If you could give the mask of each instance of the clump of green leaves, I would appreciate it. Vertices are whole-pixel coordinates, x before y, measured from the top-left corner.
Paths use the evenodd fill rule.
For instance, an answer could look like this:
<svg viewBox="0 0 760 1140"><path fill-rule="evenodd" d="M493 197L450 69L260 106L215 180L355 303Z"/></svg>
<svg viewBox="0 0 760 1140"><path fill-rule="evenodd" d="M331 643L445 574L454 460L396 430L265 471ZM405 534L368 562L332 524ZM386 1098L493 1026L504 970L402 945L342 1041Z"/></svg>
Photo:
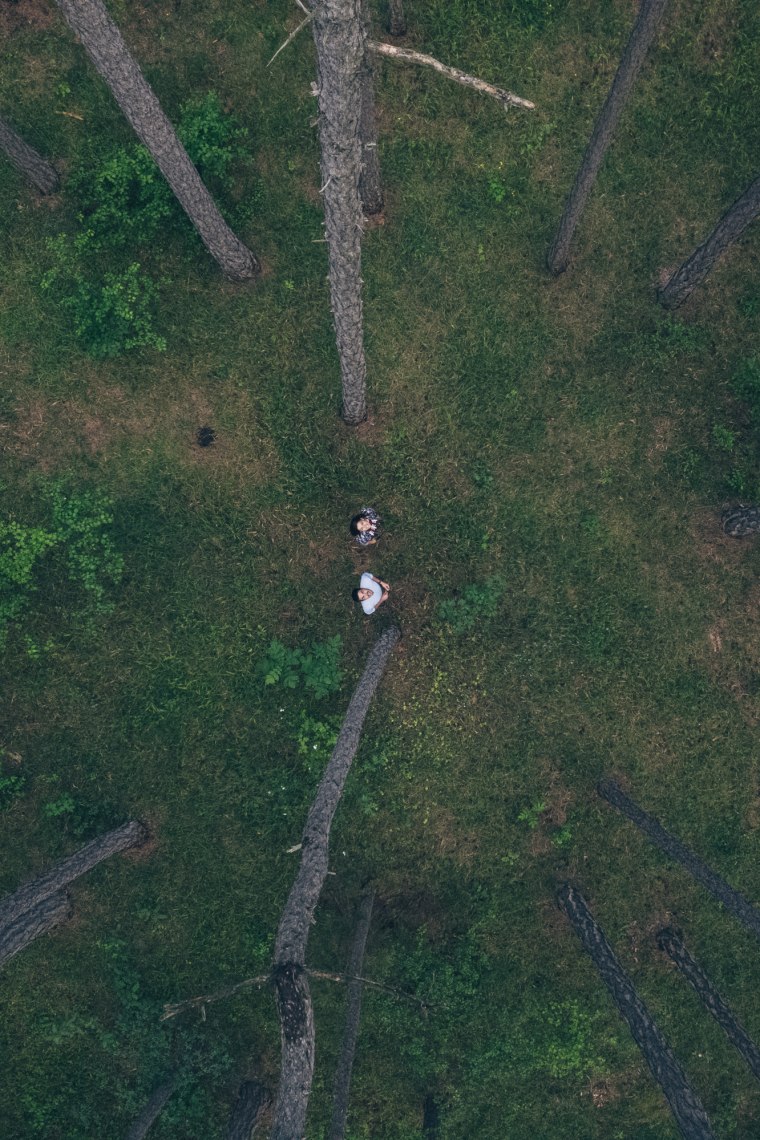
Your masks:
<svg viewBox="0 0 760 1140"><path fill-rule="evenodd" d="M437 609L437 619L450 627L454 633L460 634L471 630L481 619L493 619L496 615L507 584L500 575L493 575L481 583L468 585L461 592L459 596L440 603Z"/></svg>
<svg viewBox="0 0 760 1140"><path fill-rule="evenodd" d="M22 795L25 789L26 783L25 777L19 774L14 774L10 773L4 774L0 773L0 811L4 811L11 807L14 801Z"/></svg>
<svg viewBox="0 0 760 1140"><path fill-rule="evenodd" d="M266 685L282 685L287 688L294 689L303 687L313 693L315 697L320 698L338 690L342 680L342 670L340 665L341 637L337 635L321 643L314 642L308 650L290 649L277 639L272 639L266 655L258 665L258 670Z"/></svg>

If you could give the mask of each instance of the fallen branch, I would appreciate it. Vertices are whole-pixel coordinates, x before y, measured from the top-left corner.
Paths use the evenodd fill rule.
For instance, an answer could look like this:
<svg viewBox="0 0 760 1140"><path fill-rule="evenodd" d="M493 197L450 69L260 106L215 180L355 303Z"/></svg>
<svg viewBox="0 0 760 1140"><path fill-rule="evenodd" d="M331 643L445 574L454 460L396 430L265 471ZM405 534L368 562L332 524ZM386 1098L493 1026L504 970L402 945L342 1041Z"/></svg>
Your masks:
<svg viewBox="0 0 760 1140"><path fill-rule="evenodd" d="M290 34L283 43L277 50L271 58L266 66L269 67L275 59L311 21L314 16L310 13Z"/></svg>
<svg viewBox="0 0 760 1140"><path fill-rule="evenodd" d="M352 979L348 987L346 1022L339 1060L336 1069L332 1116L328 1140L344 1140L350 1093L351 1077L358 1038L361 1008L362 982ZM361 899L357 924L348 967L352 975L359 975L362 969L367 939L371 922L375 891L368 890Z"/></svg>
<svg viewBox="0 0 760 1140"><path fill-rule="evenodd" d="M497 87L479 78L468 75L460 70L444 64L428 55L382 42L369 41L367 46L374 53L400 62L428 66L439 73L461 84L494 98L504 107L513 106L525 109L535 109L535 104L512 93Z"/></svg>

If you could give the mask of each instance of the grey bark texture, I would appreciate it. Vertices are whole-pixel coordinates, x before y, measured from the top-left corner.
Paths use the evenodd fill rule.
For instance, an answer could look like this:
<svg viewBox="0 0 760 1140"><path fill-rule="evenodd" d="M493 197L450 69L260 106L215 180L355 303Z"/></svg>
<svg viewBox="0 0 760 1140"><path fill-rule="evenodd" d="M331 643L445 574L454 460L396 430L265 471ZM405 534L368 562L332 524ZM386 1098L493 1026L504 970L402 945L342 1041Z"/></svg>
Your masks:
<svg viewBox="0 0 760 1140"><path fill-rule="evenodd" d="M388 11L388 33L395 37L401 37L405 35L407 30L406 20L403 5L403 0L389 0Z"/></svg>
<svg viewBox="0 0 760 1140"><path fill-rule="evenodd" d="M547 258L548 267L553 274L559 274L567 268L573 236L622 113L654 37L668 0L641 0L639 14L623 53L618 69L589 141Z"/></svg>
<svg viewBox="0 0 760 1140"><path fill-rule="evenodd" d="M570 884L565 884L558 893L557 902L571 922L584 948L591 958L621 1015L625 1020L655 1079L661 1087L670 1107L681 1135L687 1140L716 1140L711 1124L699 1099L647 1008L638 996L631 981L614 954L603 932L593 918L581 893Z"/></svg>
<svg viewBox="0 0 760 1140"><path fill-rule="evenodd" d="M351 977L347 987L346 1024L336 1071L333 1100L333 1110L328 1140L344 1140L350 1097L351 1078L359 1031L363 983L359 979L363 972L363 964L367 939L371 922L375 892L369 891L361 899L353 944L346 973Z"/></svg>
<svg viewBox="0 0 760 1140"><path fill-rule="evenodd" d="M51 194L59 188L59 176L53 166L19 136L4 120L0 119L0 148L4 151L11 162L42 194Z"/></svg>
<svg viewBox="0 0 760 1140"><path fill-rule="evenodd" d="M359 128L362 97L361 75L366 53L366 38L360 0L316 0L312 6L312 26L317 55L317 72L322 186L328 254L330 295L342 381L342 417L348 425L356 426L366 418L366 364L364 351L361 264L362 215L358 188L362 160Z"/></svg>
<svg viewBox="0 0 760 1140"><path fill-rule="evenodd" d="M256 258L227 225L146 80L101 0L55 0L61 12L110 90L137 135L150 152L166 180L210 253L227 277L235 281L245 281L260 270Z"/></svg>
<svg viewBox="0 0 760 1140"><path fill-rule="evenodd" d="M109 856L140 845L147 839L147 832L143 824L137 821L131 821L95 839L42 875L27 882L16 891L0 902L0 937L4 937L9 928L23 915L35 908L51 896L60 892L76 879L89 871Z"/></svg>
<svg viewBox="0 0 760 1140"><path fill-rule="evenodd" d="M176 1077L172 1076L155 1089L145 1106L134 1121L124 1140L143 1140L172 1095L176 1086Z"/></svg>
<svg viewBox="0 0 760 1140"><path fill-rule="evenodd" d="M360 72L361 94L360 133L361 147L361 166L359 182L359 192L363 212L366 217L375 217L383 212L384 202L378 150L378 139L375 104L375 79L373 57L369 50L365 50ZM370 14L368 0L362 0L362 18L364 22L365 45L369 42L370 24Z"/></svg>
<svg viewBox="0 0 760 1140"><path fill-rule="evenodd" d="M672 275L666 285L658 291L658 300L667 309L673 309L681 305L710 272L717 261L760 214L760 178L757 178L720 220L707 238Z"/></svg>
<svg viewBox="0 0 760 1140"><path fill-rule="evenodd" d="M743 507L728 508L722 515L722 525L724 532L727 536L738 538L744 537L749 534L760 533L760 506L755 505Z"/></svg>
<svg viewBox="0 0 760 1140"><path fill-rule="evenodd" d="M600 782L596 788L600 795L625 815L662 851L669 857L680 864L753 934L760 940L760 912L739 892L732 887L679 841L665 830L657 820L637 805L614 780L608 779Z"/></svg>
<svg viewBox="0 0 760 1140"><path fill-rule="evenodd" d="M305 968L305 960L309 931L328 869L330 828L358 747L364 721L391 654L400 637L399 628L389 627L379 637L370 651L365 668L352 696L336 743L309 811L303 834L300 865L280 919L275 946L273 976L281 1025L282 1064L270 1140L302 1140L314 1067L314 1031L311 998Z"/></svg>
<svg viewBox="0 0 760 1140"><path fill-rule="evenodd" d="M660 949L669 956L681 973L697 994L707 1010L724 1031L729 1040L741 1055L757 1079L760 1080L760 1050L744 1029L730 1008L724 1001L705 973L688 952L678 934L672 928L661 928L657 933L657 943Z"/></svg>
<svg viewBox="0 0 760 1140"><path fill-rule="evenodd" d="M225 1135L224 1140L251 1140L271 1104L271 1096L267 1088L257 1082L247 1081L242 1084L230 1117Z"/></svg>
<svg viewBox="0 0 760 1140"><path fill-rule="evenodd" d="M0 931L0 965L3 965L39 936L46 933L70 917L72 910L69 898L65 891L60 891L41 900L38 904L18 918L16 922L4 927Z"/></svg>

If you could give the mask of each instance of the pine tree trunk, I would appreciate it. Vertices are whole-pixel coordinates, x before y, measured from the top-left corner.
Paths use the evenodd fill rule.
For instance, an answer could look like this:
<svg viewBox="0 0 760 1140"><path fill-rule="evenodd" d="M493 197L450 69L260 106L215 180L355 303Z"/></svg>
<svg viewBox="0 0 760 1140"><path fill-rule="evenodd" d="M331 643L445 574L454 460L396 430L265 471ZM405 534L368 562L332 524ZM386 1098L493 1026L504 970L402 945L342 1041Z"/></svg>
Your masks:
<svg viewBox="0 0 760 1140"><path fill-rule="evenodd" d="M271 1103L271 1097L267 1089L257 1082L247 1081L242 1084L227 1127L224 1140L250 1140L258 1127Z"/></svg>
<svg viewBox="0 0 760 1140"><path fill-rule="evenodd" d="M370 651L364 671L354 691L336 743L312 803L303 832L301 860L295 881L282 912L276 938L273 974L281 1026L282 1062L270 1140L301 1140L305 1133L305 1121L314 1069L314 1031L311 998L305 970L305 961L309 930L328 870L329 844L331 824L360 741L364 721L393 649L400 638L400 630L390 626L380 636Z"/></svg>
<svg viewBox="0 0 760 1140"><path fill-rule="evenodd" d="M760 912L744 897L661 826L659 822L638 806L620 787L614 780L607 779L600 782L597 788L600 795L625 815L661 850L669 857L680 864L748 929L760 940Z"/></svg>
<svg viewBox="0 0 760 1140"><path fill-rule="evenodd" d="M127 1135L125 1140L144 1140L155 1121L171 1097L176 1087L176 1077L172 1076L170 1079L156 1088L147 1103L133 1123Z"/></svg>
<svg viewBox="0 0 760 1140"><path fill-rule="evenodd" d="M0 119L0 148L4 151L11 162L42 194L53 194L59 187L59 177L53 166L19 136L4 120Z"/></svg>
<svg viewBox="0 0 760 1140"><path fill-rule="evenodd" d="M738 538L744 537L749 534L760 533L760 506L755 505L746 507L730 508L723 513L722 524L724 532L727 536Z"/></svg>
<svg viewBox="0 0 760 1140"><path fill-rule="evenodd" d="M697 994L710 1014L724 1031L729 1040L741 1055L757 1079L760 1080L760 1050L738 1021L730 1008L724 1001L707 976L686 949L682 941L674 930L667 928L657 931L657 943L660 949L668 955Z"/></svg>
<svg viewBox="0 0 760 1140"><path fill-rule="evenodd" d="M715 1140L715 1135L701 1102L648 1010L637 994L630 979L615 956L603 932L593 918L582 895L571 884L565 884L558 893L558 903L570 920L584 948L591 958L621 1015L625 1020L655 1079L661 1087L670 1106L678 1128L685 1140Z"/></svg>
<svg viewBox="0 0 760 1140"><path fill-rule="evenodd" d="M65 891L60 891L42 900L30 910L21 915L16 921L8 926L4 926L0 932L0 965L3 965L35 939L71 917L72 910L69 898Z"/></svg>
<svg viewBox="0 0 760 1140"><path fill-rule="evenodd" d="M653 39L668 0L641 0L639 15L629 38L616 74L605 102L597 120L547 258L548 269L555 275L564 271L568 263L573 236L620 118Z"/></svg>
<svg viewBox="0 0 760 1140"><path fill-rule="evenodd" d="M356 426L366 418L366 364L364 356L361 265L362 216L358 188L361 163L359 128L361 109L361 73L366 52L366 40L360 0L316 0L312 25L317 54L322 187L328 248L330 293L342 379L343 418L348 425Z"/></svg>
<svg viewBox="0 0 760 1140"><path fill-rule="evenodd" d="M401 37L406 34L407 28L405 16L403 8L403 0L389 0L388 17L388 33L395 37Z"/></svg>
<svg viewBox="0 0 760 1140"><path fill-rule="evenodd" d="M708 237L674 273L664 287L658 291L658 299L665 308L672 309L681 305L710 272L716 262L741 235L744 231L760 214L760 178L757 178L721 219Z"/></svg>
<svg viewBox="0 0 760 1140"><path fill-rule="evenodd" d="M133 129L149 151L208 250L229 279L244 282L259 271L258 261L227 225L146 80L101 0L56 0L67 22L81 42L97 71L105 81Z"/></svg>
<svg viewBox="0 0 760 1140"><path fill-rule="evenodd" d="M361 900L355 935L347 970L350 979L347 990L346 1023L336 1073L333 1102L333 1111L328 1140L344 1140L350 1096L351 1077L358 1038L361 1011L362 983L358 979L362 974L367 939L371 922L374 897L374 892L368 891Z"/></svg>
<svg viewBox="0 0 760 1140"><path fill-rule="evenodd" d="M0 902L0 939L8 936L9 928L17 922L19 918L36 908L52 895L62 891L77 878L88 872L102 861L112 855L140 845L147 839L147 831L141 822L131 821L95 839L42 875L28 882Z"/></svg>
<svg viewBox="0 0 760 1140"><path fill-rule="evenodd" d="M375 77L372 52L365 50L361 68L361 100L360 133L362 156L359 184L359 191L364 217L373 217L383 213L384 201L378 151L378 138L375 105ZM362 17L364 21L365 45L370 40L370 14L367 0L362 0Z"/></svg>

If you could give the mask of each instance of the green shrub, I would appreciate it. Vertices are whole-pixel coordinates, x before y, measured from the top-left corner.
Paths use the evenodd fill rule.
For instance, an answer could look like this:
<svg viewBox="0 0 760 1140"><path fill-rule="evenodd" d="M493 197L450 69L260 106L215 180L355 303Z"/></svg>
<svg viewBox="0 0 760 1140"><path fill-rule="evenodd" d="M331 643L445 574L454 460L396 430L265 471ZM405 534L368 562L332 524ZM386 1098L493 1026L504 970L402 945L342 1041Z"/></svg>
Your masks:
<svg viewBox="0 0 760 1140"><path fill-rule="evenodd" d="M309 650L290 649L277 639L273 639L265 657L257 666L266 686L279 684L291 689L303 687L312 692L316 698L320 698L338 690L342 680L342 670L339 663L341 648L341 636L337 635L323 643L313 643Z"/></svg>
<svg viewBox="0 0 760 1140"><path fill-rule="evenodd" d="M82 228L74 241L78 252L120 249L125 246L139 247L153 240L167 217L171 214L173 205L172 192L147 149L139 144L130 148L121 147L111 153L94 171L89 167L81 167L74 172L69 183L69 189L79 203L78 218Z"/></svg>
<svg viewBox="0 0 760 1140"><path fill-rule="evenodd" d="M230 184L229 167L234 160L243 156L245 152L241 141L247 137L248 132L223 110L219 97L212 91L202 97L189 101L182 106L178 134L190 157L204 179L214 178L227 188Z"/></svg>
<svg viewBox="0 0 760 1140"><path fill-rule="evenodd" d="M437 609L437 616L440 621L446 624L457 634L469 631L482 619L489 619L496 616L506 585L504 579L499 575L493 575L480 584L474 584L464 587L459 597L442 602Z"/></svg>
<svg viewBox="0 0 760 1140"><path fill-rule="evenodd" d="M26 785L26 781L24 776L16 774L0 774L0 811L7 810L13 803L17 799L23 794Z"/></svg>

